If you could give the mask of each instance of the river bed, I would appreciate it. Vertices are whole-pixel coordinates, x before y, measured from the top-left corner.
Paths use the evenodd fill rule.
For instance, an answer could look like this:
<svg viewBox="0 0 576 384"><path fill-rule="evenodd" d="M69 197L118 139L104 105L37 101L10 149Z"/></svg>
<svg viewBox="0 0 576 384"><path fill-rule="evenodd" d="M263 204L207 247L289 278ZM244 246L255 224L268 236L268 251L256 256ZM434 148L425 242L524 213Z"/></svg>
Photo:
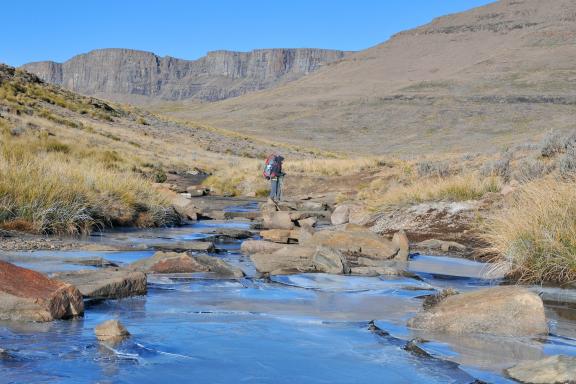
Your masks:
<svg viewBox="0 0 576 384"><path fill-rule="evenodd" d="M217 241L218 256L242 268L248 276L240 280L224 280L205 274L149 275L147 296L88 303L84 318L48 323L0 322L0 347L9 351L11 357L0 361L0 383L174 383L185 382L208 383L472 383L476 379L494 383L508 383L501 370L521 361L553 354L576 355L576 308L564 303L546 303L552 334L546 338L527 338L453 337L418 334L405 326L407 320L419 310L423 296L447 287L465 291L503 283L498 277L486 278L487 265L466 260L437 256L413 255L407 268L419 278L343 276L320 274L306 274L258 279L249 258L239 253L240 241ZM1 253L0 258L28 268L46 272L88 268L65 262L66 259L102 257L120 265L153 255L153 250L135 250L118 252L50 251ZM195 240L207 238L206 228L226 228L248 229L246 221L206 222L179 228L105 233L106 241L135 244L158 240L169 241ZM94 325L111 318L120 320L133 335L115 347L99 344L94 335ZM405 343L417 336L431 341L418 343L428 356L404 350ZM389 335L374 330L371 321L378 328L387 331Z"/></svg>

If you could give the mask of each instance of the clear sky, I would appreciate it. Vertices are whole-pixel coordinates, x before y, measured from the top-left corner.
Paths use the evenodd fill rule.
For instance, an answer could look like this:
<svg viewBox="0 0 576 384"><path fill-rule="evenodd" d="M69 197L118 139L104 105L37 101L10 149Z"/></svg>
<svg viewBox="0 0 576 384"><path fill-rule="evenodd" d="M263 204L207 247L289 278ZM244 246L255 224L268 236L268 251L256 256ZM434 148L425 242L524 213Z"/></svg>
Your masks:
<svg viewBox="0 0 576 384"><path fill-rule="evenodd" d="M492 2L488 0L284 0L206 0L202 1L166 0L100 0L96 1L82 0L10 0L1 4L2 20L0 27L0 62L16 66L32 61L49 60L64 61L76 54L99 48L130 48L151 51L162 56L166 55L187 59L196 59L208 51L222 49L246 51L259 48L315 47L348 50L361 50L385 41L394 33L426 23L435 17L464 10Z"/></svg>

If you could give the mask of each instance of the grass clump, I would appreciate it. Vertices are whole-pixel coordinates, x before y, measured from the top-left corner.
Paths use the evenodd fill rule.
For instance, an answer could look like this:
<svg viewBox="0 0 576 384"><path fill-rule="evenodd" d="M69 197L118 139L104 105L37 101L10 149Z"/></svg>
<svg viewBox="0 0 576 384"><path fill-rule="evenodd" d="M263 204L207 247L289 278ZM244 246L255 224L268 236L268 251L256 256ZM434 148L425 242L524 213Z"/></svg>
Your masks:
<svg viewBox="0 0 576 384"><path fill-rule="evenodd" d="M454 175L446 177L440 177L420 178L404 181L401 183L395 182L382 183L374 182L361 194L361 198L369 205L373 208L379 208L387 206L401 205L426 202L431 201L462 201L478 199L490 192L499 192L502 186L502 182L500 178L496 176L492 176L484 177L475 173L470 173L462 175Z"/></svg>
<svg viewBox="0 0 576 384"><path fill-rule="evenodd" d="M40 136L26 135L15 137L4 134L0 139L0 225L6 228L17 228L37 233L56 234L85 234L99 227L136 225L149 226L161 226L172 222L175 217L167 202L155 192L148 181L129 172L112 170L93 158L75 157L71 145Z"/></svg>
<svg viewBox="0 0 576 384"><path fill-rule="evenodd" d="M511 206L499 212L486 223L485 236L501 254L500 266L509 271L509 275L523 282L538 282L573 283L576 279L576 182L547 177L528 184L514 196Z"/></svg>

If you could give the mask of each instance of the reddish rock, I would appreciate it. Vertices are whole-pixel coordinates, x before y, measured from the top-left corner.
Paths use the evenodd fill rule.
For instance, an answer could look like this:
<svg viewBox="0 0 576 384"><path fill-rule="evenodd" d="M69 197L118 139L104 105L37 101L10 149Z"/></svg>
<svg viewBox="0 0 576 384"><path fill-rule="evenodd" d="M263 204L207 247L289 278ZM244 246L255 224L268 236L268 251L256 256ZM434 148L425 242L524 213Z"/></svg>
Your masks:
<svg viewBox="0 0 576 384"><path fill-rule="evenodd" d="M82 315L84 311L84 306L81 293L78 289L71 285L58 280L48 278L43 274L27 269L16 266L6 262L0 261L0 319L28 321L49 321Z"/></svg>

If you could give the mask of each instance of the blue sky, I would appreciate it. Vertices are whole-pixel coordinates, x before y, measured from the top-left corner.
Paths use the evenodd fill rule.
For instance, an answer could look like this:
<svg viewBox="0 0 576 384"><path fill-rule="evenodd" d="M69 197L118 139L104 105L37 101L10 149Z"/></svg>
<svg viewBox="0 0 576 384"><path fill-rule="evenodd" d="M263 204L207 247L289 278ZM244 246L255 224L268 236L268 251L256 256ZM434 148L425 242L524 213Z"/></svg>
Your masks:
<svg viewBox="0 0 576 384"><path fill-rule="evenodd" d="M196 59L211 50L225 49L245 51L258 48L287 47L313 47L349 50L360 50L387 40L394 33L423 24L438 16L461 11L492 2L485 0L353 0L287 0L281 1L265 0L218 0L190 1L178 0L150 1L146 0L42 1L17 0L3 2L1 7L3 16L0 25L0 61L16 66L32 61L46 60L63 61L76 54L99 48L134 48L186 59Z"/></svg>

